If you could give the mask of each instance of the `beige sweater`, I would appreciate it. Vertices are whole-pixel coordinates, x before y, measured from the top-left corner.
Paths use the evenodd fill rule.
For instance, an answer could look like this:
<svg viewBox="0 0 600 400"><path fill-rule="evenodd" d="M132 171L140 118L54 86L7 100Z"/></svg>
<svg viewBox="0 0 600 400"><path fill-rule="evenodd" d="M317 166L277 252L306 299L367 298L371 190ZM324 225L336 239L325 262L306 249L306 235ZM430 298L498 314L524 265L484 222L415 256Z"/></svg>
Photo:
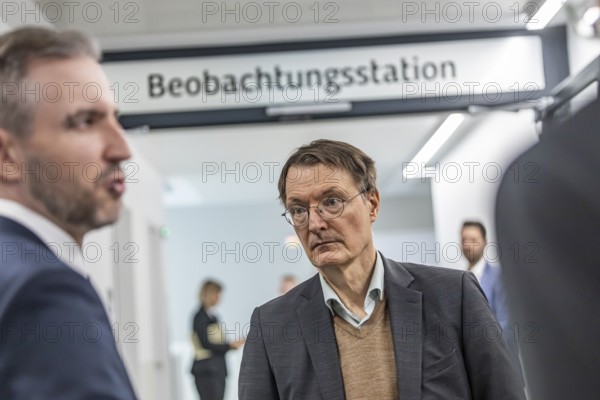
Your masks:
<svg viewBox="0 0 600 400"><path fill-rule="evenodd" d="M334 327L340 358L340 363L344 382L345 396L346 400L398 400L398 392L395 361L390 322L385 298L375 309L367 322L359 328L353 326L337 315L334 316Z"/></svg>

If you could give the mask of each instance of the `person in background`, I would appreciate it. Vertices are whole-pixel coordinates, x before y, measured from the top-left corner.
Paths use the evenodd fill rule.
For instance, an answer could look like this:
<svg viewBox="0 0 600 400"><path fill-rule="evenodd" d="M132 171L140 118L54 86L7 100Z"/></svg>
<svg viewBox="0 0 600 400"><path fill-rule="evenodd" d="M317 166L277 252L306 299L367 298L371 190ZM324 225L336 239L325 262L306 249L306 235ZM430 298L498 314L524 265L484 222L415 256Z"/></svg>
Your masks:
<svg viewBox="0 0 600 400"><path fill-rule="evenodd" d="M212 280L207 280L202 285L199 294L201 305L194 317L192 339L195 352L191 372L195 379L195 384L201 400L224 400L227 372L225 355L229 350L238 348L244 344L244 340L240 338L232 342L227 342L225 335L226 330L213 313L214 307L219 303L222 290L222 285Z"/></svg>
<svg viewBox="0 0 600 400"><path fill-rule="evenodd" d="M284 295L285 294L290 290L294 288L297 284L297 280L295 276L290 274L286 275L284 275L281 279L280 291L280 295Z"/></svg>
<svg viewBox="0 0 600 400"><path fill-rule="evenodd" d="M523 375L519 355L519 351L517 331L514 326L511 328L511 320L506 295L501 277L501 271L499 266L489 264L484 257L484 252L487 245L486 229L482 223L477 221L465 221L462 226L461 235L461 245L462 251L468 262L468 270L474 274L477 279L502 330L502 335L506 341L511 353L513 364L524 384Z"/></svg>
<svg viewBox="0 0 600 400"><path fill-rule="evenodd" d="M104 307L85 271L81 248L86 232L114 223L119 216L125 185L125 175L121 164L132 155L117 117L117 110L109 82L99 63L100 52L96 44L81 32L56 30L39 27L23 27L0 35L0 81L2 96L0 110L0 241L2 259L0 265L0 399L13 400L52 399L70 400L93 399L132 400L136 398L124 365L115 345L115 339Z"/></svg>

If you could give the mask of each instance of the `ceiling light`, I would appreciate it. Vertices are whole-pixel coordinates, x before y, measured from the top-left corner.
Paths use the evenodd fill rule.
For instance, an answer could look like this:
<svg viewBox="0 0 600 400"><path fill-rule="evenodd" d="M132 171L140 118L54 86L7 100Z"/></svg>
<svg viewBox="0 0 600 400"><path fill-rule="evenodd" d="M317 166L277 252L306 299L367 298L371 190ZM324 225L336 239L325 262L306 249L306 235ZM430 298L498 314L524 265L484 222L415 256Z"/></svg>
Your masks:
<svg viewBox="0 0 600 400"><path fill-rule="evenodd" d="M526 30L539 30L545 28L563 6L566 0L546 0L542 5L538 11L529 21L526 25Z"/></svg>
<svg viewBox="0 0 600 400"><path fill-rule="evenodd" d="M458 128L465 119L465 115L461 113L453 113L448 116L417 154L409 164L412 166L416 165L418 169L427 164L431 159L441 148ZM420 174L411 174L408 176L406 167L403 171L403 176L406 178L420 178Z"/></svg>

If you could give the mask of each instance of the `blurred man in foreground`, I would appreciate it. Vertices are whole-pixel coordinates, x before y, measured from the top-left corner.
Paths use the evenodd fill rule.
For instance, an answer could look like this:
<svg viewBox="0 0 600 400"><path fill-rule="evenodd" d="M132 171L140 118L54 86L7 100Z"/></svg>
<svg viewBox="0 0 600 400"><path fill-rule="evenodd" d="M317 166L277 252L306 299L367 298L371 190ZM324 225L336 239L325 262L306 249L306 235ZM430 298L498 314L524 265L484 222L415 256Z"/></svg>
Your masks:
<svg viewBox="0 0 600 400"><path fill-rule="evenodd" d="M0 110L0 158L2 163L0 186L0 244L2 248L0 273L0 398L14 400L51 399L71 400L92 399L135 399L135 395L116 347L110 324L100 299L82 270L81 244L88 231L113 223L117 219L125 186L120 163L131 156L116 114L115 103L106 77L98 63L99 52L89 39L77 32L59 32L45 28L25 27L0 36L0 81L2 85L2 106Z"/></svg>

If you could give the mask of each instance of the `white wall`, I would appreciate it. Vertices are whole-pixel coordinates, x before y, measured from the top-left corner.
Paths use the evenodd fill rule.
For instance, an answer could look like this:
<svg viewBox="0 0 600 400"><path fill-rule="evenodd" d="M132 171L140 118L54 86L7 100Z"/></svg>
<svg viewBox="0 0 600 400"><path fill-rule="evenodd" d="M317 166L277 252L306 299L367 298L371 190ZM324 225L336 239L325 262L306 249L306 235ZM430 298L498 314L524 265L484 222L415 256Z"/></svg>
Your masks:
<svg viewBox="0 0 600 400"><path fill-rule="evenodd" d="M443 173L438 174L439 182L432 181L432 190L436 238L442 247L450 243L459 241L459 232L461 224L465 219L479 219L487 226L490 237L488 241L495 241L494 211L496 193L499 185L494 178L495 162L502 172L510 174L512 179L526 179L531 174L535 174L534 167L521 166L518 177L515 170L508 171L507 168L513 159L538 141L535 131L533 114L529 112L509 113L496 112L485 116L478 117L466 136L440 159L440 169L447 168L447 173L452 172L448 165L452 162L460 163L462 178L454 184L454 175L444 177ZM577 36L570 27L568 33L568 52L571 75L576 74L591 61L600 55L600 38L586 39ZM468 178L469 170L465 162L477 162L480 166L474 166L474 178L471 183ZM482 175L482 168L489 164L489 176ZM497 258L493 248L489 252L490 259ZM464 267L464 261L449 266Z"/></svg>
<svg viewBox="0 0 600 400"><path fill-rule="evenodd" d="M442 249L456 248L460 241L460 229L464 220L480 220L488 230L488 242L495 242L495 231L494 218L495 200L501 174L509 174L514 179L532 179L535 174L535 166L522 166L517 170L506 169L518 155L537 142L538 138L534 128L533 111L522 111L518 113L494 112L477 118L466 134L439 162L439 173L431 178L435 232L437 241ZM453 253L448 253L444 265L455 268L465 268L466 261L455 262ZM497 262L497 254L491 246L487 257Z"/></svg>
<svg viewBox="0 0 600 400"><path fill-rule="evenodd" d="M161 181L155 170L139 155L135 155L125 169L128 176L126 181L127 189L124 199L124 209L120 219L115 225L93 232L86 236L83 248L87 250L87 269L93 282L105 304L111 318L118 348L122 355L130 377L140 400L162 400L171 397L170 367L168 360L168 341L167 336L163 265L160 254L162 246L152 234L150 227L162 227L164 219Z"/></svg>
<svg viewBox="0 0 600 400"><path fill-rule="evenodd" d="M511 179L527 179L528 174L535 174L534 168L522 167L517 177L514 170L507 171L510 162L528 148L538 141L534 126L533 114L529 112L521 112L517 114L496 112L479 118L465 138L440 159L441 170L449 163L456 162L460 164L463 178L453 184L454 175L445 180L443 172L439 174L440 182L432 181L432 190L436 238L442 247L450 243L459 241L459 230L462 222L466 219L479 219L486 225L490 234L489 241L495 241L494 210L498 184L492 175L495 167L492 163L497 163L503 173L511 174ZM591 61L600 55L600 38L586 39L577 36L570 27L568 33L568 50L571 75L576 74ZM480 163L478 167L474 167L475 174L472 182L467 178L469 171L464 162L475 162ZM488 163L490 176L485 177L481 170ZM489 254L493 259L495 255L491 248ZM463 267L464 263L453 264L458 267Z"/></svg>

